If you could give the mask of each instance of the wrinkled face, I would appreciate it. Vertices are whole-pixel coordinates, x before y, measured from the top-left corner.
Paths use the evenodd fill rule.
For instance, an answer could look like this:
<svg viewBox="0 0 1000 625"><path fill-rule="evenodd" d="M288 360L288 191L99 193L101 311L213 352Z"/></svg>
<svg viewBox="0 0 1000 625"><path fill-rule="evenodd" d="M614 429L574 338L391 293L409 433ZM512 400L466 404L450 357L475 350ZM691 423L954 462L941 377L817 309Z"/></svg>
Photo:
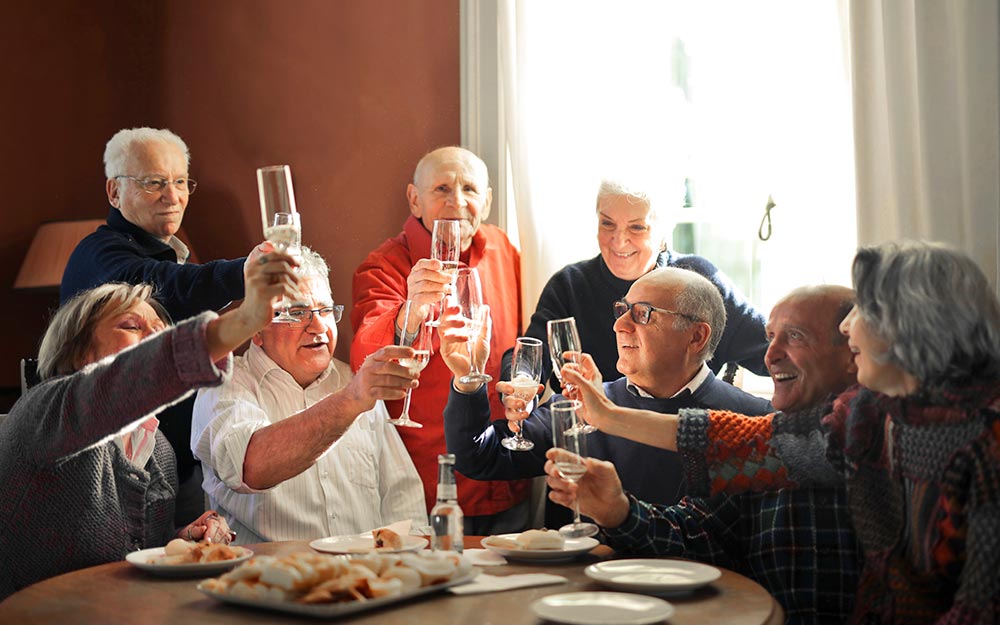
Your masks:
<svg viewBox="0 0 1000 625"><path fill-rule="evenodd" d="M682 330L673 330L675 316L658 311L652 311L648 325L636 324L628 313L618 318L614 324L619 356L617 367L629 380L654 396L663 397L669 396L689 381L684 366L693 338L694 324L679 324L687 327ZM633 284L625 298L628 303L645 302L662 309L675 310L675 297L681 286L665 288L661 285L640 280Z"/></svg>
<svg viewBox="0 0 1000 625"><path fill-rule="evenodd" d="M165 241L177 232L180 227L189 198L189 191L177 189L175 185L168 185L160 192L148 193L134 180L124 178L107 180L107 191L110 204L119 209L127 220L154 236ZM188 177L188 168L182 151L175 145L164 142L133 144L126 162L124 174L141 179L151 177L161 178L170 181Z"/></svg>
<svg viewBox="0 0 1000 625"><path fill-rule="evenodd" d="M854 383L856 370L851 352L846 342L841 341L836 325L837 305L835 300L818 296L785 298L773 308L766 327L769 346L765 356L765 362L774 383L773 405L777 410L788 411L801 410L818 404L832 393L839 393Z"/></svg>
<svg viewBox="0 0 1000 625"><path fill-rule="evenodd" d="M848 342L857 370L857 378L859 383L868 388L892 396L899 396L908 394L914 390L912 386L915 381L908 373L896 364L881 361L880 357L888 351L889 343L875 332L864 319L855 306L840 325L840 331L848 337Z"/></svg>
<svg viewBox="0 0 1000 625"><path fill-rule="evenodd" d="M648 203L625 195L602 197L598 204L598 242L603 260L615 276L624 280L635 280L654 268L661 242L654 234L653 224L650 219L650 207Z"/></svg>
<svg viewBox="0 0 1000 625"><path fill-rule="evenodd" d="M136 344L151 335L165 328L165 324L147 302L141 301L134 304L124 312L106 316L96 324L84 362L80 363L78 368L119 352L126 348Z"/></svg>
<svg viewBox="0 0 1000 625"><path fill-rule="evenodd" d="M254 337L253 342L262 347L265 353L278 365L290 374L304 388L316 380L326 369L331 361L337 338L337 328L332 316L325 318L315 313L310 321L298 323L272 323ZM333 305L332 295L326 279L319 277L310 277L300 282L299 290L302 297L297 299L294 308L317 309Z"/></svg>
<svg viewBox="0 0 1000 625"><path fill-rule="evenodd" d="M411 213L422 221L426 229L431 230L434 221L440 219L460 219L462 234L462 251L467 250L482 221L488 217L490 211L492 192L488 185L488 175L485 165L472 154L464 150L453 148L445 148L431 155L418 170L417 184L408 185L407 194Z"/></svg>

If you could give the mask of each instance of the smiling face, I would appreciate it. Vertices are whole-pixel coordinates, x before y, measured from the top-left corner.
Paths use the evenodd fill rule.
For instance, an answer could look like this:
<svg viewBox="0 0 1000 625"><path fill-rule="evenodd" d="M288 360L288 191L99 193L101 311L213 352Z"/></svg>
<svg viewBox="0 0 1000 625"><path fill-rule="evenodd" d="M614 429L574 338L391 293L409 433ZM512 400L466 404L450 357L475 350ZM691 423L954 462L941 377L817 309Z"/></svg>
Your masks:
<svg viewBox="0 0 1000 625"><path fill-rule="evenodd" d="M169 184L160 192L148 193L134 180L124 178L107 180L107 192L110 204L121 211L125 219L157 238L166 241L177 232L180 227L189 198L189 191L178 190L175 185ZM166 142L153 141L142 143L136 143L131 146L123 174L139 178L156 177L171 181L188 177L188 167L184 154L178 146Z"/></svg>
<svg viewBox="0 0 1000 625"><path fill-rule="evenodd" d="M462 252L468 248L482 221L488 217L490 211L492 192L488 185L488 174L485 164L470 151L456 147L447 147L433 151L422 159L417 167L414 184L408 185L407 196L411 212L430 232L436 219L460 219L462 235Z"/></svg>
<svg viewBox="0 0 1000 625"><path fill-rule="evenodd" d="M618 318L614 324L619 356L616 368L632 382L655 397L670 397L691 380L703 362L698 356L708 339L706 332L708 325L701 323L679 323L680 329L674 329L677 316L654 310L647 325L637 324L627 312ZM676 311L676 298L684 283L669 279L652 279L653 273L633 283L625 298L628 303L645 302L662 309Z"/></svg>
<svg viewBox="0 0 1000 625"><path fill-rule="evenodd" d="M126 348L136 344L154 333L162 330L167 326L148 302L138 301L123 312L105 316L95 325L88 350L83 362L79 364L78 368L119 352Z"/></svg>
<svg viewBox="0 0 1000 625"><path fill-rule="evenodd" d="M318 314L313 314L311 321L298 323L272 323L254 337L252 342L262 347L264 351L276 364L289 373L304 388L316 380L327 368L332 359L337 339L337 328L332 316L325 319ZM296 307L316 309L334 305L332 295L326 278L312 276L300 282L299 289L302 298L297 298Z"/></svg>
<svg viewBox="0 0 1000 625"><path fill-rule="evenodd" d="M899 366L886 360L889 345L887 341L875 332L868 324L855 306L840 325L840 332L848 337L848 342L857 370L857 382L870 389L891 396L905 396L916 392L920 385L918 380Z"/></svg>
<svg viewBox="0 0 1000 625"><path fill-rule="evenodd" d="M784 411L801 410L818 404L832 393L839 393L854 383L856 370L850 350L838 332L837 324L843 298L832 295L793 294L779 302L772 310L766 329L769 345L764 360L774 383L772 403L776 409Z"/></svg>
<svg viewBox="0 0 1000 625"><path fill-rule="evenodd" d="M635 280L654 268L661 245L659 238L655 236L655 225L651 219L649 202L626 195L608 195L600 198L598 204L598 242L603 260L614 275L623 280Z"/></svg>

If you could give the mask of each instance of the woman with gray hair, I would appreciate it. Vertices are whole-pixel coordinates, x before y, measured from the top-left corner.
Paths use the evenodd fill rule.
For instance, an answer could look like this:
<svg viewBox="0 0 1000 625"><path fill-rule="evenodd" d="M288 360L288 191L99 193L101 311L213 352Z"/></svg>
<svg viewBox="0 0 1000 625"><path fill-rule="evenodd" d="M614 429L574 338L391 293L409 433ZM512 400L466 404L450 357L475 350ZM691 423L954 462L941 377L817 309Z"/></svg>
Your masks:
<svg viewBox="0 0 1000 625"><path fill-rule="evenodd" d="M36 581L72 570L118 560L131 550L163 545L174 537L227 542L232 539L226 522L210 511L177 532L173 526L174 500L178 486L175 458L153 415L203 386L219 385L228 374L232 351L272 321L272 302L284 295L293 295L299 280L293 270L295 261L286 255L271 251L246 267L244 305L222 316L209 311L172 327L164 308L154 300L151 285L106 284L78 294L58 309L42 341L39 357L40 384L27 391L0 425L0 554L6 573L0 581L0 599Z"/></svg>
<svg viewBox="0 0 1000 625"><path fill-rule="evenodd" d="M697 496L811 486L846 486L853 526L865 555L852 621L859 623L994 623L1000 620L1000 398L1000 303L982 271L963 253L930 243L902 242L862 248L855 257L852 274L858 302L839 327L853 352L860 385L839 396L830 415L812 420L779 413L758 419L716 411L684 410L679 416L626 412L599 395L596 385L567 370L566 379L579 386L588 419L657 419L665 434L663 446L683 453L690 495Z"/></svg>
<svg viewBox="0 0 1000 625"><path fill-rule="evenodd" d="M618 353L612 310L614 302L622 298L638 278L659 267L675 267L692 271L705 277L717 288L724 301L726 317L718 347L707 366L716 373L727 363L738 364L760 375L768 375L763 359L767 344L764 328L765 320L733 283L729 277L708 260L700 256L674 252L667 247L668 230L662 211L667 203L649 190L618 180L601 181L596 200L597 238L600 254L593 258L565 266L551 277L541 293L525 335L547 342L547 321L574 316L582 344L582 351L590 354L605 380L615 380L622 376L617 369ZM551 377L552 388L559 390L548 352L543 350L543 383ZM508 380L513 351L512 347L503 356L502 370Z"/></svg>

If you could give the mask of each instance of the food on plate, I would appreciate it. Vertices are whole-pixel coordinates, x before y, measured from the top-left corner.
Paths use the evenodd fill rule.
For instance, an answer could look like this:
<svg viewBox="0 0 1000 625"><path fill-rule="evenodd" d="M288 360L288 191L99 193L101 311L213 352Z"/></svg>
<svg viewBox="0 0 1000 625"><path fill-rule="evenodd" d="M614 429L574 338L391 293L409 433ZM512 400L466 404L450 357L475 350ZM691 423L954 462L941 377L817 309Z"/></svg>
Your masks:
<svg viewBox="0 0 1000 625"><path fill-rule="evenodd" d="M243 548L217 543L212 543L205 541L197 542L187 541L179 538L170 541L165 547L163 556L154 557L149 560L149 564L160 564L171 565L204 563L231 560L241 557L244 553Z"/></svg>
<svg viewBox="0 0 1000 625"><path fill-rule="evenodd" d="M540 530L531 529L519 534L515 537L503 536L493 536L488 539L488 544L495 547L513 550L562 550L565 545L565 539L557 530L544 529Z"/></svg>
<svg viewBox="0 0 1000 625"><path fill-rule="evenodd" d="M383 549L397 551L403 548L403 542L401 536L394 531L388 528L381 528L372 531L375 547L377 549Z"/></svg>
<svg viewBox="0 0 1000 625"><path fill-rule="evenodd" d="M358 601L398 595L423 587L447 582L470 574L473 566L459 554L428 552L400 554L368 554L361 556L337 556L305 552L282 557L256 556L224 575L204 581L201 587L209 591L249 599L319 604Z"/></svg>

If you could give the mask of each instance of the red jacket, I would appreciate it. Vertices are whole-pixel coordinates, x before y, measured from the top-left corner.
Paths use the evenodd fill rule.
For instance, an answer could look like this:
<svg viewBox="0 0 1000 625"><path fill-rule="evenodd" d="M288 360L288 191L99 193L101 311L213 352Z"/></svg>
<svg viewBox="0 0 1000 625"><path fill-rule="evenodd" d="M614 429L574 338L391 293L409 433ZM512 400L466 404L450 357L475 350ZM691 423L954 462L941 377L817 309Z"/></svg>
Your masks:
<svg viewBox="0 0 1000 625"><path fill-rule="evenodd" d="M355 272L352 289L353 303L351 318L354 335L351 351L351 365L356 371L366 356L382 347L394 343L394 320L406 298L407 286L406 281L413 265L422 258L430 258L431 234L416 217L410 216L405 223L401 234L386 241L369 255ZM513 344L521 329L520 257L503 232L494 226L482 223L469 248L462 256L462 262L479 269L485 302L490 305L492 324L491 353L484 370L494 378L488 388L493 418L502 419L504 413L494 386L499 377L501 356ZM410 416L424 428L399 428L399 432L423 481L428 511L436 501L437 455L446 452L442 415L449 395L452 374L437 352L438 339L435 334L435 353L420 376L420 385L412 393ZM458 474L457 481L460 504L466 516L480 516L501 512L524 500L529 495L530 481L474 481ZM398 416L403 402L386 402L391 415Z"/></svg>

